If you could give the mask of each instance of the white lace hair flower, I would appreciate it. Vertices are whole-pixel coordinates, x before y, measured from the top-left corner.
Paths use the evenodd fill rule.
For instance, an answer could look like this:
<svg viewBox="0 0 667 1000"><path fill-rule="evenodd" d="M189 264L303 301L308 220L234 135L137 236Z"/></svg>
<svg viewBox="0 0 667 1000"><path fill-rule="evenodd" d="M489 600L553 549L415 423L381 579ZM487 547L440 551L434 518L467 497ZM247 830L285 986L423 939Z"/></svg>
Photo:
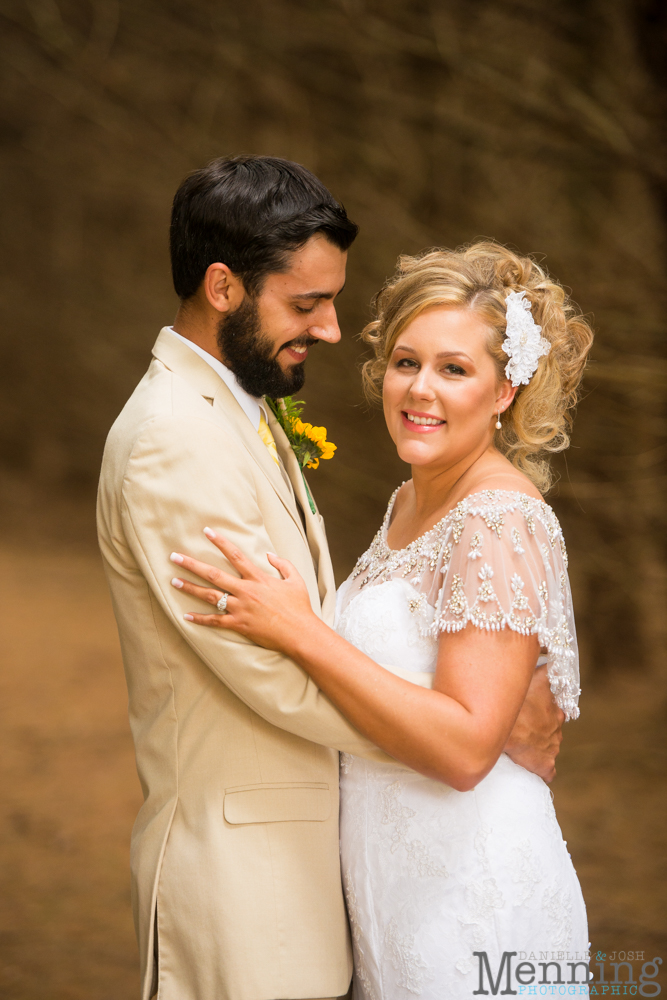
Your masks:
<svg viewBox="0 0 667 1000"><path fill-rule="evenodd" d="M509 359L505 371L507 377L515 387L524 384L528 384L538 365L539 358L548 354L552 345L544 338L540 336L542 328L535 323L532 315L530 302L525 299L525 291L511 292L506 296L506 312L507 318L506 337L502 346Z"/></svg>

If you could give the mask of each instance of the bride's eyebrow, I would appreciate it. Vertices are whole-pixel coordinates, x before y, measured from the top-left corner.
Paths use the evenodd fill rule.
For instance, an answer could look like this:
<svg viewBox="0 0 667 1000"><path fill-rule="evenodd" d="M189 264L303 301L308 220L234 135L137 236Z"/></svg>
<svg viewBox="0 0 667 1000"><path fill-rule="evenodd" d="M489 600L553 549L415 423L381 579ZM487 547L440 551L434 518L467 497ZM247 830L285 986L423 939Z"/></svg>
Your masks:
<svg viewBox="0 0 667 1000"><path fill-rule="evenodd" d="M437 358L456 357L454 358L464 359L472 363L472 360L466 353L457 351L443 351L445 352L439 352L436 356Z"/></svg>
<svg viewBox="0 0 667 1000"><path fill-rule="evenodd" d="M471 358L466 353L457 351L444 351L436 354L435 358L440 359L451 357L465 360L472 364L473 362ZM410 346L403 344L396 344L394 348L395 351L404 351L404 352L417 355L418 351Z"/></svg>

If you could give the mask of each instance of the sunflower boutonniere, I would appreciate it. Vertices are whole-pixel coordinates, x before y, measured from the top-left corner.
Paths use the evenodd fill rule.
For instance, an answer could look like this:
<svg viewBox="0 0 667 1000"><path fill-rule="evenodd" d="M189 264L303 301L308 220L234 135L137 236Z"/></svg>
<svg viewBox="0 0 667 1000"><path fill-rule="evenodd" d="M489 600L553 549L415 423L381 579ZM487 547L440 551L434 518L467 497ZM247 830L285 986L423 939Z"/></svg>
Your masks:
<svg viewBox="0 0 667 1000"><path fill-rule="evenodd" d="M337 446L326 439L327 432L325 427L316 427L301 420L301 415L305 402L288 396L277 399L266 398L266 402L283 429L293 450L303 474L303 468L317 469L320 461L332 458ZM311 509L315 514L315 506L306 482L306 488Z"/></svg>

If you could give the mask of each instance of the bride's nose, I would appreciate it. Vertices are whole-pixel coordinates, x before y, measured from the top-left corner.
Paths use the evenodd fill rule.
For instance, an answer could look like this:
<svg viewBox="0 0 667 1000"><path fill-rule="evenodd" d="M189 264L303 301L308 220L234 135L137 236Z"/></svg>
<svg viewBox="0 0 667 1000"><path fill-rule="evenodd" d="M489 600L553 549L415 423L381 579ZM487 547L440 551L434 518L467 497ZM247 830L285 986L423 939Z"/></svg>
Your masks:
<svg viewBox="0 0 667 1000"><path fill-rule="evenodd" d="M431 401L435 401L436 395L432 385L432 375L426 367L422 367L415 376L411 383L410 390L410 395L416 399Z"/></svg>

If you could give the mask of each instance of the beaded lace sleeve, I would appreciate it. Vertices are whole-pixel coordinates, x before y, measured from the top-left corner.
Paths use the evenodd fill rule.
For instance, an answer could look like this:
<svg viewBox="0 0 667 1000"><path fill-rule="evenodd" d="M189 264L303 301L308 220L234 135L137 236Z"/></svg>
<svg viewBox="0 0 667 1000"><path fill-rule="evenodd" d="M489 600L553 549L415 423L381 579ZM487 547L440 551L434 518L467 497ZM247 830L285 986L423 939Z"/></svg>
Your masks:
<svg viewBox="0 0 667 1000"><path fill-rule="evenodd" d="M579 673L572 602L567 572L567 557L561 528L552 510L544 503L522 494L515 494L513 502L508 496L482 494L465 499L454 511L450 521L451 532L438 568L441 581L436 597L437 571L430 583L426 574L423 582L434 598L435 615L431 626L433 633L458 631L469 624L489 630L509 629L527 635L537 635L542 649L546 651L548 673L554 697L568 718L578 717Z"/></svg>
<svg viewBox="0 0 667 1000"><path fill-rule="evenodd" d="M571 595L567 572L567 557L561 527L552 509L542 501L518 492L488 490L465 498L436 526L401 551L388 548L387 533L393 507L394 494L383 525L366 554L361 557L345 591L343 604L349 604L361 590L402 578L409 586L409 607L423 636L438 637L441 633L459 631L469 624L492 631L507 628L526 635L537 635L543 652L547 654L547 669L554 698L569 719L578 717L579 678L577 648Z"/></svg>

